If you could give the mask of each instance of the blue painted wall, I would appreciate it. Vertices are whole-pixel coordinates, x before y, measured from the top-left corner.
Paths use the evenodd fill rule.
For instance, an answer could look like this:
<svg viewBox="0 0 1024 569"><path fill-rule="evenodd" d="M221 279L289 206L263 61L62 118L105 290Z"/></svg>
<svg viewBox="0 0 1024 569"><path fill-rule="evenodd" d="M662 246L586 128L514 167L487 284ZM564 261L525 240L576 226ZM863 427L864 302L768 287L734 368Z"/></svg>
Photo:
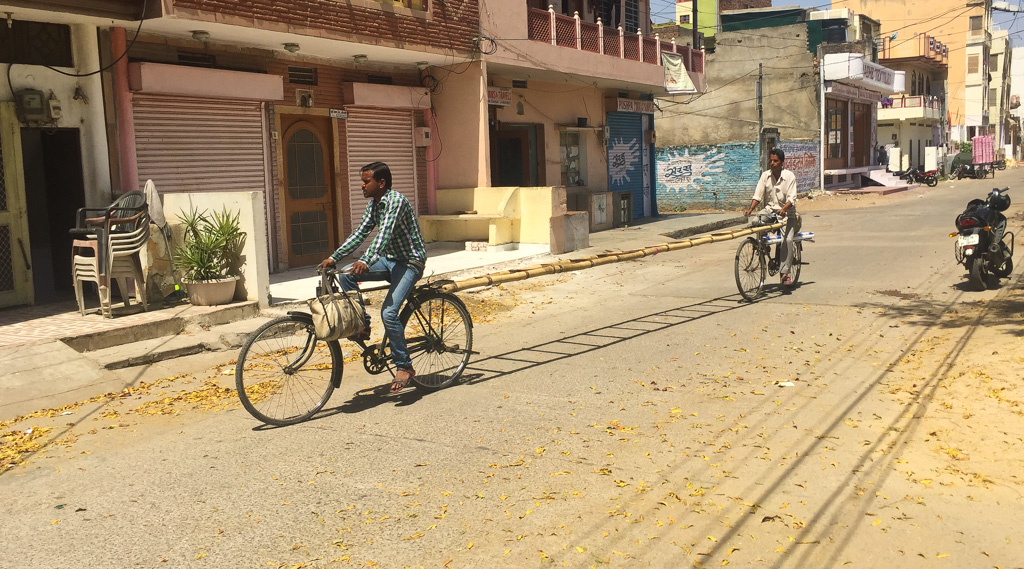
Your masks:
<svg viewBox="0 0 1024 569"><path fill-rule="evenodd" d="M657 171L656 190L657 203L662 210L702 207L733 208L748 204L759 176L758 144L754 143L727 143L723 144L656 148Z"/></svg>
<svg viewBox="0 0 1024 569"><path fill-rule="evenodd" d="M656 148L657 173L656 186L656 197L659 207L665 211L698 208L719 208L726 209L748 206L760 174L757 143L726 143L709 145L662 147ZM792 170L797 177L798 192L803 193L818 187L818 143L814 141L780 141L779 146L786 152L786 167Z"/></svg>

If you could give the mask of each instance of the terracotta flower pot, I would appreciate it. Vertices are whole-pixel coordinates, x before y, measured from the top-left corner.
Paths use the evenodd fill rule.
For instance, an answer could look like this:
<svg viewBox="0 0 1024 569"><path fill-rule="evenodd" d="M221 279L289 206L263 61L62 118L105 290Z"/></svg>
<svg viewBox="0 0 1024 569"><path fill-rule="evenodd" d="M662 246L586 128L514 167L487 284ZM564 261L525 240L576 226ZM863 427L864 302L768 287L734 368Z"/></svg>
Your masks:
<svg viewBox="0 0 1024 569"><path fill-rule="evenodd" d="M220 279L191 282L186 283L187 290L190 303L194 305L205 306L213 306L230 303L233 300L236 284L240 277L234 276Z"/></svg>

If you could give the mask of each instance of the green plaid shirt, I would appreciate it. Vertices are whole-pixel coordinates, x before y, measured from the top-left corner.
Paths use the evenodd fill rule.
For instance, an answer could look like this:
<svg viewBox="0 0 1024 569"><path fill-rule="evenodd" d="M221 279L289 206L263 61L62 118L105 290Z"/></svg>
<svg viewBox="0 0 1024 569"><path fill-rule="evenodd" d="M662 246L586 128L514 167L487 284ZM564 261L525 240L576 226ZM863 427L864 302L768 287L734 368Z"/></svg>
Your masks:
<svg viewBox="0 0 1024 569"><path fill-rule="evenodd" d="M394 261L414 261L425 262L426 258L425 246L413 208L407 198L398 191L389 190L378 200L371 200L367 205L359 225L345 241L331 256L336 263L354 251L366 238L375 226L379 231L360 260L369 267L381 257Z"/></svg>

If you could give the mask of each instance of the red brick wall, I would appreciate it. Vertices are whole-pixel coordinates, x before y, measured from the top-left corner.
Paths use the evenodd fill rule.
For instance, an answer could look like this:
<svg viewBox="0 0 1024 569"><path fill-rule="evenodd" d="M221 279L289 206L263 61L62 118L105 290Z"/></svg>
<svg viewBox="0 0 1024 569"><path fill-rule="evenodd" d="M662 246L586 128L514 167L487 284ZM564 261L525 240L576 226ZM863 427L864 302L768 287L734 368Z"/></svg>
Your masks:
<svg viewBox="0 0 1024 569"><path fill-rule="evenodd" d="M327 0L291 0L284 2L277 0L173 0L173 10L183 17L212 20L214 14L256 21L253 27L277 29L284 25L325 30L340 34L351 34L370 38L397 41L466 51L475 47L472 38L479 34L479 0L432 0L429 19L391 13L386 11Z"/></svg>
<svg viewBox="0 0 1024 569"><path fill-rule="evenodd" d="M726 10L734 10L758 8L769 8L773 6L771 0L719 0L719 8L720 12Z"/></svg>

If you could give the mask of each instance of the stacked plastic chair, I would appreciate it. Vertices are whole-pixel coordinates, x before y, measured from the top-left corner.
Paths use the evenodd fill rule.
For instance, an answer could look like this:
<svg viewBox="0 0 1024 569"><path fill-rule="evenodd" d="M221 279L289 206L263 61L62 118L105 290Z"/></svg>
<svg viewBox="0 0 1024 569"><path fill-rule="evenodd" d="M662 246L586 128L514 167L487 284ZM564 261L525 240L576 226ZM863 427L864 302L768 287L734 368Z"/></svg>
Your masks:
<svg viewBox="0 0 1024 569"><path fill-rule="evenodd" d="M106 209L79 209L78 227L74 231L72 273L79 310L84 317L85 311L82 282L96 282L99 290L101 315L112 318L110 280L116 280L125 306L130 306L130 294L127 285L127 278L133 278L136 286L136 293L144 310L148 310L141 259L141 251L146 248L149 239L150 221L145 196L141 191L126 193ZM96 217L85 217L91 212L104 214Z"/></svg>

